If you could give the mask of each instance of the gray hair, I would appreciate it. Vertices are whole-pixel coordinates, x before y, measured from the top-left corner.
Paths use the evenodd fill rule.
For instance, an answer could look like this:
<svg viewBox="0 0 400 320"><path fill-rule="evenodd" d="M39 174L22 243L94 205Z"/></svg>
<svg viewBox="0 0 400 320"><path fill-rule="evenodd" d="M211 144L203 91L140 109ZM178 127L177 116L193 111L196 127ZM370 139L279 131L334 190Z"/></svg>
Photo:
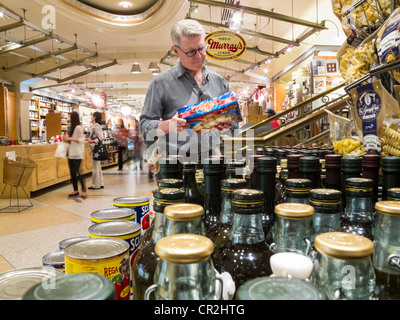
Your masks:
<svg viewBox="0 0 400 320"><path fill-rule="evenodd" d="M201 24L198 22L194 20L189 19L185 19L180 21L175 24L171 30L171 36L172 44L179 47L181 37L195 37L201 35L205 38L205 31Z"/></svg>

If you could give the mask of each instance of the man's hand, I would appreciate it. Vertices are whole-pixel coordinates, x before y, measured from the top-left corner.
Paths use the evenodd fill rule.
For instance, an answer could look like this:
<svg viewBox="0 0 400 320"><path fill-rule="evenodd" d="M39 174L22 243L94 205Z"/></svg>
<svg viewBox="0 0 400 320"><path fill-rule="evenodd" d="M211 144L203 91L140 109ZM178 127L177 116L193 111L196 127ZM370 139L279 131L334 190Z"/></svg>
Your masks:
<svg viewBox="0 0 400 320"><path fill-rule="evenodd" d="M189 123L185 120L178 117L178 113L176 113L171 119L162 121L159 122L157 129L161 129L165 134L172 132L180 133L182 131L188 128L189 128Z"/></svg>
<svg viewBox="0 0 400 320"><path fill-rule="evenodd" d="M230 130L232 127L232 123L222 123L220 124L219 124L216 126L217 130L221 132L223 131Z"/></svg>

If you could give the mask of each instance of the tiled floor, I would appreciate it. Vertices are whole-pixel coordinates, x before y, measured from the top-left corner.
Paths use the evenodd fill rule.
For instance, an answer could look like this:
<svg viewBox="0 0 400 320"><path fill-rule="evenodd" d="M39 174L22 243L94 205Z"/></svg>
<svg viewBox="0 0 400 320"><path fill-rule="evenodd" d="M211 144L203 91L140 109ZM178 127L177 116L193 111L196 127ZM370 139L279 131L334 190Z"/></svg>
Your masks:
<svg viewBox="0 0 400 320"><path fill-rule="evenodd" d="M137 171L132 162L126 162L122 171L118 171L116 166L103 169L105 188L100 190L89 190L87 199L75 198L68 198L68 194L73 191L71 184L67 183L55 186L45 192L39 192L32 197L33 207L17 213L0 213L0 272L21 268L42 266L42 257L47 253L58 250L59 242L70 237L83 236L88 236L88 228L91 224L90 216L93 211L113 207L113 198L136 195L149 197L152 190L156 188L156 181L149 181L146 168L141 172ZM0 209L8 206L8 200L2 199L0 203ZM84 177L88 188L91 184L91 174Z"/></svg>

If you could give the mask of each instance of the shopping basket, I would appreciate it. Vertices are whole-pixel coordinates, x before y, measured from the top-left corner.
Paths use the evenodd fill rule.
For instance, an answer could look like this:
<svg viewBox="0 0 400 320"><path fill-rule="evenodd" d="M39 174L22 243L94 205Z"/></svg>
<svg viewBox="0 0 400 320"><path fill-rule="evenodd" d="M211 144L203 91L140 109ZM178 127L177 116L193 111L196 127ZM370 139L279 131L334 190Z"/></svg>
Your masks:
<svg viewBox="0 0 400 320"><path fill-rule="evenodd" d="M4 187L0 197L1 199L8 184L10 187L10 193L9 206L4 208L0 209L0 212L14 212L17 207L17 213L25 209L33 206L33 205L26 193L24 187L27 183L36 165L35 161L27 157L16 156L15 160L8 157L4 157L3 162L3 179ZM28 200L30 205L21 206L19 202L18 191L17 187L21 187L25 195ZM12 198L12 190L13 186L16 191L17 206L11 204ZM4 211L8 209L14 209L13 211Z"/></svg>

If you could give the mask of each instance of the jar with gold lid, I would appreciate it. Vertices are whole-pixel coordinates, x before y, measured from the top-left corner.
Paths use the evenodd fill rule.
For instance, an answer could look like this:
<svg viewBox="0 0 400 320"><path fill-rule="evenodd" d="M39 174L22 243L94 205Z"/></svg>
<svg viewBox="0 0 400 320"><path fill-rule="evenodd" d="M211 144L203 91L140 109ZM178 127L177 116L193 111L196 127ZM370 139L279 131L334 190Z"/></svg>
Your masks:
<svg viewBox="0 0 400 320"><path fill-rule="evenodd" d="M400 299L400 240L399 236L400 224L400 201L382 201L375 204L376 214L373 226L374 244L375 249L373 257L373 263L376 277L375 298L383 300Z"/></svg>
<svg viewBox="0 0 400 320"><path fill-rule="evenodd" d="M342 195L341 191L333 189L328 189L323 188L319 189L311 189L309 195L309 201L310 205L314 207L314 213L313 218L314 222L315 234L317 235L321 233L329 232L340 231L340 223L342 199Z"/></svg>
<svg viewBox="0 0 400 320"><path fill-rule="evenodd" d="M275 211L276 217L275 222L272 228L272 239L273 243L271 243L270 248L274 253L281 252L292 252L310 255L313 245L315 234L314 224L313 221L314 209L311 205L298 203L282 203L275 206Z"/></svg>
<svg viewBox="0 0 400 320"><path fill-rule="evenodd" d="M213 242L208 238L203 236L191 234L177 234L165 237L157 242L155 249L156 254L160 257L157 266L154 278L155 283L146 290L146 299L149 299L152 291L155 291L156 300L208 300L221 299L222 295L222 279L216 275L212 261L210 257L213 251ZM216 292L216 280L220 281L219 292Z"/></svg>
<svg viewBox="0 0 400 320"><path fill-rule="evenodd" d="M164 210L164 214L166 218L163 230L163 234L170 234L189 233L193 234L206 235L205 225L202 218L204 211L202 206L196 204L182 203L181 204L177 204L166 206Z"/></svg>
<svg viewBox="0 0 400 320"><path fill-rule="evenodd" d="M317 235L314 243L317 255L314 266L310 279L317 287L324 291L328 300L368 300L372 299L375 285L375 278L372 260L372 256L374 249L372 241L365 237L345 232L330 232Z"/></svg>

